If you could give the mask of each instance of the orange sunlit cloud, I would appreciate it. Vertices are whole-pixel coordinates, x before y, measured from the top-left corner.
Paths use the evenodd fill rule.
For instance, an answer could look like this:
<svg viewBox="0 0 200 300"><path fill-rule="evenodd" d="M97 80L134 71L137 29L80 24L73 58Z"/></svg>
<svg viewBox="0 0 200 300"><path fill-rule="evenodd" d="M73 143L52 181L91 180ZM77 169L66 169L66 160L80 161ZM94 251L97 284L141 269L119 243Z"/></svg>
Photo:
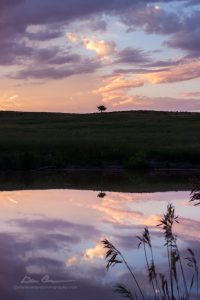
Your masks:
<svg viewBox="0 0 200 300"><path fill-rule="evenodd" d="M111 91L124 89L140 87L143 86L144 82L141 80L140 80L133 78L130 79L125 77L125 76L120 75L118 76L114 76L110 78L104 80L104 85L97 90L96 92L98 93L102 93L111 92Z"/></svg>
<svg viewBox="0 0 200 300"><path fill-rule="evenodd" d="M132 223L136 220L140 219L143 215L141 212L137 211L130 210L127 205L126 201L123 202L115 198L111 198L107 196L97 205L95 204L94 203L93 208L97 211L99 211L104 219L104 220L108 220L110 222L118 223L122 224L123 223L128 223L126 224Z"/></svg>
<svg viewBox="0 0 200 300"><path fill-rule="evenodd" d="M147 80L153 84L168 83L177 82L187 80L189 80L200 77L200 60L196 59L192 59L190 60L186 60L185 62L181 63L176 66L170 68L169 70L161 72L152 73L145 75L144 76Z"/></svg>
<svg viewBox="0 0 200 300"><path fill-rule="evenodd" d="M103 102L108 103L110 103L114 106L121 105L129 103L133 103L134 100L132 96L131 96L126 93L132 89L138 88L143 86L144 82L141 80L133 77L133 78L128 77L120 75L115 75L117 76L110 77L103 80L103 84L97 89L93 91L93 93L101 96Z"/></svg>
<svg viewBox="0 0 200 300"><path fill-rule="evenodd" d="M8 110L14 107L19 107L20 105L18 101L16 100L20 97L19 96L18 94L13 94L13 92L7 92L9 93L4 93L1 95L0 96L0 109L3 110Z"/></svg>
<svg viewBox="0 0 200 300"><path fill-rule="evenodd" d="M79 38L76 34L72 32L68 32L66 35L67 39L71 42L74 43L78 42Z"/></svg>
<svg viewBox="0 0 200 300"><path fill-rule="evenodd" d="M96 41L90 38L84 38L83 40L84 46L85 44L86 49L93 51L95 51L98 56L103 57L108 57L113 54L114 54L116 46L114 42L110 41L103 41L105 40Z"/></svg>
<svg viewBox="0 0 200 300"><path fill-rule="evenodd" d="M83 255L84 259L87 260L91 260L96 259L94 258L104 259L106 251L103 247L102 244L97 244L94 248L90 248L86 249Z"/></svg>
<svg viewBox="0 0 200 300"><path fill-rule="evenodd" d="M182 93L181 92L181 96L186 97L200 97L200 92L191 92L187 91Z"/></svg>

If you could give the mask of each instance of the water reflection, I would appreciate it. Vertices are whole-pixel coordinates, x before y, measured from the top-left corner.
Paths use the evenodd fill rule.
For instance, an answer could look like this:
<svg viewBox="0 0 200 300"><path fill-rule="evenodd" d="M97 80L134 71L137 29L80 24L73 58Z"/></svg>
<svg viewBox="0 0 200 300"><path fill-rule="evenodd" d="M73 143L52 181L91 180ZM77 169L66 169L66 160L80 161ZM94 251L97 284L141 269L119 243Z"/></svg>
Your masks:
<svg viewBox="0 0 200 300"><path fill-rule="evenodd" d="M122 299L112 292L111 285L117 281L128 281L127 274L121 265L112 272L106 273L104 256L105 252L101 243L102 239L107 238L120 248L136 271L139 277L143 278L145 271L142 253L137 248L138 242L136 236L142 232L144 226L148 226L152 234L157 260L161 266L166 263L165 253L158 247L163 244L160 231L156 226L161 215L166 209L168 202L173 202L176 207L176 212L180 218L180 224L176 225L175 230L179 238L181 249L187 248L188 244L192 248L199 248L200 230L199 209L189 204L189 191L144 193L100 192L105 194L99 198L96 191L66 190L22 190L20 191L6 191L0 192L0 214L1 218L0 247L0 299L8 300L29 299L96 299ZM39 282L46 274L53 280L61 281L66 280L74 280L77 289L48 289L44 291L37 289L15 289L26 275Z"/></svg>

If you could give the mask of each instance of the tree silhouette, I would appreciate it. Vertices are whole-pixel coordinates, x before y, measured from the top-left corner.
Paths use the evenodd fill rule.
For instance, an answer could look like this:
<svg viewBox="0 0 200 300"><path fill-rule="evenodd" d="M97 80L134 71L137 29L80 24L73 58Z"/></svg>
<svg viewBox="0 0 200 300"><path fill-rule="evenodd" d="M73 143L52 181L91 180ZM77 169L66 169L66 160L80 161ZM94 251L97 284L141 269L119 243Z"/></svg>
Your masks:
<svg viewBox="0 0 200 300"><path fill-rule="evenodd" d="M97 107L97 108L101 113L107 110L107 109L104 105L100 105L98 106Z"/></svg>

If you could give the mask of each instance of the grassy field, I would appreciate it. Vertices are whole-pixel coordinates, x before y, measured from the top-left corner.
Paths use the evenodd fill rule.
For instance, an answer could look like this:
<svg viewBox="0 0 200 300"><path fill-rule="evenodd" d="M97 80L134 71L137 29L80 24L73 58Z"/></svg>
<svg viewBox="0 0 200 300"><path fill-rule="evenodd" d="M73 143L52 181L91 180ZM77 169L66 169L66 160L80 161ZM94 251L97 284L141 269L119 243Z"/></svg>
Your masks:
<svg viewBox="0 0 200 300"><path fill-rule="evenodd" d="M79 166L88 167L92 166L103 167L109 165L119 165L131 168L158 167L181 167L188 168L195 165L200 166L200 113L157 112L151 111L130 111L128 112L96 113L92 114L68 114L46 113L34 113L0 112L0 169L35 169L48 167L63 168L71 166Z"/></svg>

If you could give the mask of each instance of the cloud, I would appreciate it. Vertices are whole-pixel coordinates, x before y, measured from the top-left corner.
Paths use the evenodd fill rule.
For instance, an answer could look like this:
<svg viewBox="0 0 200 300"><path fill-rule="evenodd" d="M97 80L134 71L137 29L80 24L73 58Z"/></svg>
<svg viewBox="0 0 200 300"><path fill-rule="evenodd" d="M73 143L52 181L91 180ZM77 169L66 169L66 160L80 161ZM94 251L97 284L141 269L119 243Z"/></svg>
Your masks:
<svg viewBox="0 0 200 300"><path fill-rule="evenodd" d="M194 79L200 77L200 61L199 59L189 60L190 59L186 60L182 63L176 66L170 68L169 70L158 73L154 73L145 75L145 78L150 82L154 84L165 83L170 83L188 80Z"/></svg>
<svg viewBox="0 0 200 300"><path fill-rule="evenodd" d="M136 49L128 47L128 48L123 49L122 51L118 52L117 56L117 60L113 63L129 63L127 64L136 63L144 63L149 61L149 58L147 54L143 51L139 49Z"/></svg>
<svg viewBox="0 0 200 300"><path fill-rule="evenodd" d="M23 244L20 240L24 240L24 233L13 235L1 232L0 235L0 258L1 272L2 274L0 282L0 298L6 300L14 299L17 300L23 300L27 298L27 289L15 289L14 287L21 284L20 283L26 274L40 281L45 274L49 275L51 279L58 280L74 280L76 281L72 284L79 287L73 290L67 289L67 297L72 298L75 300L82 299L87 299L89 298L98 300L107 299L116 299L116 296L110 287L110 283L102 284L102 279L105 274L105 269L104 265L100 267L91 268L89 264L89 272L82 264L74 274L71 266L66 267L65 261L61 255L51 249L47 252L44 248L43 255L38 253L38 249L34 248L33 245L28 238ZM37 289L37 299L50 300L55 299L55 294L62 300L66 299L66 289L61 288L56 291L46 289L44 294L44 289ZM29 289L28 293L28 297L34 299L36 294L35 289ZM31 254L27 257L27 251ZM117 296L117 300L121 300Z"/></svg>
<svg viewBox="0 0 200 300"><path fill-rule="evenodd" d="M70 42L79 44L79 46L83 46L88 50L94 51L99 57L106 58L114 54L116 46L116 45L113 41L95 40L89 37L85 37L85 38L80 37L76 34L72 32L68 32L66 35L67 38Z"/></svg>
<svg viewBox="0 0 200 300"><path fill-rule="evenodd" d="M91 50L97 52L95 53L101 57L107 57L114 54L116 46L116 44L112 41L106 41L102 40L98 41L93 40L90 38L84 38L83 42L86 48L86 49Z"/></svg>
<svg viewBox="0 0 200 300"><path fill-rule="evenodd" d="M57 47L52 47L50 48L42 48L36 49L33 53L32 58L36 63L40 65L43 64L48 64L63 65L67 63L77 63L81 61L81 56L77 54L73 54L68 52L63 52Z"/></svg>
<svg viewBox="0 0 200 300"><path fill-rule="evenodd" d="M71 64L59 67L46 66L44 67L36 65L35 67L30 66L15 73L8 75L8 78L17 79L21 79L25 80L32 79L47 79L56 80L61 79L75 75L90 73L92 73L96 71L101 65L99 61L95 60L85 59L83 61L82 59L80 63L73 64L75 56L71 56L70 59L72 59L72 64ZM54 62L58 64L59 57L58 56ZM62 60L65 58L61 57L59 58ZM67 58L64 59L67 60Z"/></svg>
<svg viewBox="0 0 200 300"><path fill-rule="evenodd" d="M187 97L199 97L200 99L200 92L184 92L180 94L182 95L180 96Z"/></svg>
<svg viewBox="0 0 200 300"><path fill-rule="evenodd" d="M117 75L104 79L104 83L102 87L101 87L94 92L102 94L109 92L113 92L111 91L126 89L131 88L135 88L143 86L144 82L141 80L140 80L133 78L127 78L124 76L120 75Z"/></svg>
<svg viewBox="0 0 200 300"><path fill-rule="evenodd" d="M97 211L101 212L103 219L104 223L106 221L121 224L128 224L133 223L133 221L141 219L143 215L143 213L136 211L131 210L127 207L127 203L129 200L125 202L126 201L119 201L121 200L116 198L112 198L107 196L102 199L100 203L96 204L94 204L93 208Z"/></svg>
<svg viewBox="0 0 200 300"><path fill-rule="evenodd" d="M164 67L168 68L169 67L178 65L183 62L184 62L184 57L182 58L176 59L160 60L154 61L144 65L146 66L144 67L153 67L157 68ZM158 68L157 70L159 70Z"/></svg>
<svg viewBox="0 0 200 300"><path fill-rule="evenodd" d="M78 257L76 256L72 256L68 258L66 262L67 267L68 266L71 266L76 265L79 261Z"/></svg>
<svg viewBox="0 0 200 300"><path fill-rule="evenodd" d="M72 32L68 32L66 35L67 38L70 42L75 43L79 41L79 37L74 33Z"/></svg>
<svg viewBox="0 0 200 300"><path fill-rule="evenodd" d="M96 258L104 259L106 251L104 250L106 249L104 249L102 244L97 244L94 248L90 248L86 249L83 255L84 259L87 260L92 260Z"/></svg>
<svg viewBox="0 0 200 300"><path fill-rule="evenodd" d="M150 97L139 95L127 96L123 94L119 95L118 96L118 97L112 99L111 98L109 103L114 107L120 107L127 110L136 109L148 110L165 111L188 111L199 112L200 110L200 101L199 99L191 98L186 99L184 98L162 97Z"/></svg>
<svg viewBox="0 0 200 300"><path fill-rule="evenodd" d="M141 80L130 77L126 78L128 77L121 75L115 75L104 79L103 84L101 87L93 91L93 93L101 96L103 102L109 103L110 102L117 102L122 101L122 97L123 97L123 101L129 102L130 100L130 96L126 96L127 91L128 91L134 88L138 88L143 86L144 82Z"/></svg>
<svg viewBox="0 0 200 300"><path fill-rule="evenodd" d="M6 9L10 7L12 8L14 6L24 3L24 0L2 0L0 3L0 9L2 10Z"/></svg>
<svg viewBox="0 0 200 300"><path fill-rule="evenodd" d="M153 104L152 100L147 97L135 96L129 96L119 95L119 97L115 99L118 101L114 101L112 104L113 107L120 107L128 105L132 105L134 107L142 107L151 106L151 104Z"/></svg>
<svg viewBox="0 0 200 300"><path fill-rule="evenodd" d="M182 24L181 19L178 14L171 12L166 11L162 9L156 5L155 6L151 5L152 1L148 1L150 5L145 7L144 6L138 7L140 8L130 10L124 14L121 15L121 21L129 27L129 30L134 30L137 28L142 28L149 34L155 33L158 34L170 34L178 31L182 28Z"/></svg>
<svg viewBox="0 0 200 300"><path fill-rule="evenodd" d="M153 73L157 73L165 71L167 71L170 69L166 68L152 69L144 68L146 69L140 68L132 68L128 69L116 69L114 70L112 75L108 76L109 77L113 77L115 75L132 74L142 74Z"/></svg>
<svg viewBox="0 0 200 300"><path fill-rule="evenodd" d="M14 94L11 90L11 92L3 93L0 95L0 109L3 110L9 110L11 108L15 107L19 107L20 105L20 103L18 101L19 95L15 93Z"/></svg>
<svg viewBox="0 0 200 300"><path fill-rule="evenodd" d="M146 7L142 6L135 9L131 9L124 14L121 15L121 20L125 25L129 27L129 30L142 29L148 34L170 35L169 40L165 41L163 45L169 47L182 49L188 52L191 57L198 57L200 54L200 44L199 40L200 30L200 10L191 10L191 12L186 12L179 6L180 12L178 13L162 9L160 6L154 5L152 1L149 1L149 3Z"/></svg>
<svg viewBox="0 0 200 300"><path fill-rule="evenodd" d="M88 21L91 23L88 24L90 29L94 31L98 31L102 32L106 31L107 27L107 24L105 20L104 20L98 19L100 20L92 20Z"/></svg>
<svg viewBox="0 0 200 300"><path fill-rule="evenodd" d="M61 37L63 34L63 32L59 30L54 30L46 28L47 29L36 31L38 32L27 32L26 35L27 36L29 40L42 41L47 41Z"/></svg>
<svg viewBox="0 0 200 300"><path fill-rule="evenodd" d="M64 220L54 219L47 219L49 220L41 219L30 220L22 219L17 219L9 222L10 226L11 225L17 226L32 232L33 228L35 233L41 232L42 233L48 231L49 233L49 230L55 239L59 240L63 240L63 233L62 235L58 234L57 233L61 231L68 232L68 235L64 238L65 242L66 240L73 243L78 242L76 234L73 239L73 234L74 233L80 233L82 238L88 238L97 237L99 233L97 229L96 229L92 226L88 225L84 225L72 223ZM69 235L69 232L73 233Z"/></svg>
<svg viewBox="0 0 200 300"><path fill-rule="evenodd" d="M200 56L200 42L199 38L200 34L200 23L198 28L194 30L188 30L182 31L174 35L173 36L171 39L164 43L169 47L178 48L185 50L189 53L189 57L196 57ZM200 19L200 14L199 17Z"/></svg>

